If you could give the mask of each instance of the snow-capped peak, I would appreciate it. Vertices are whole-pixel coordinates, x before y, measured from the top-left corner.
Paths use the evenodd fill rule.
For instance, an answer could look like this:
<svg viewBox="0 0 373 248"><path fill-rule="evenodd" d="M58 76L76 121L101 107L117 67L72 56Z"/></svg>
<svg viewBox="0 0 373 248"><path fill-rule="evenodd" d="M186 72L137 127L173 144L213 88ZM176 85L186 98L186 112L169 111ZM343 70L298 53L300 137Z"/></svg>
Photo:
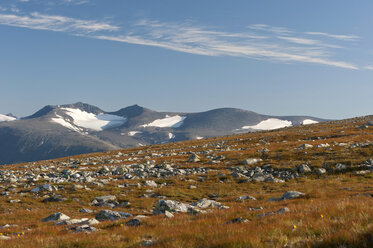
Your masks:
<svg viewBox="0 0 373 248"><path fill-rule="evenodd" d="M18 118L12 117L14 116L4 115L0 114L0 122L11 121L13 121L17 119Z"/></svg>
<svg viewBox="0 0 373 248"><path fill-rule="evenodd" d="M70 129L77 131L83 129L89 129L95 131L102 131L108 128L118 127L122 125L126 122L126 118L119 116L101 113L96 115L97 114L87 112L79 109L71 108L60 108L66 115L72 118L72 121L59 115L55 116L58 118L52 118L52 122L53 121Z"/></svg>

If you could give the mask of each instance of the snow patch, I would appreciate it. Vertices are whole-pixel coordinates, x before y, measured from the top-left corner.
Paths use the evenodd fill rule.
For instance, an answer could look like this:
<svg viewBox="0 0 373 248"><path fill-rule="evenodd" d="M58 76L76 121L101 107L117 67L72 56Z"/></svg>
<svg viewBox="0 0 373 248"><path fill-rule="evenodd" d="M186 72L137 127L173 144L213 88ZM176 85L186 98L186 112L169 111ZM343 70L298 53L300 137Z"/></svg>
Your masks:
<svg viewBox="0 0 373 248"><path fill-rule="evenodd" d="M305 125L311 124L315 124L319 122L311 119L306 119L304 120L303 120L302 124Z"/></svg>
<svg viewBox="0 0 373 248"><path fill-rule="evenodd" d="M152 122L151 123L142 125L142 127L158 127L162 128L167 127L177 128L181 126L186 118L178 115L170 117L171 116L166 115L166 117L162 119L159 119L155 120Z"/></svg>
<svg viewBox="0 0 373 248"><path fill-rule="evenodd" d="M199 140L203 139L204 137L197 136L196 139Z"/></svg>
<svg viewBox="0 0 373 248"><path fill-rule="evenodd" d="M11 121L13 121L17 119L14 117L0 114L0 122Z"/></svg>
<svg viewBox="0 0 373 248"><path fill-rule="evenodd" d="M176 136L172 133L167 134L169 135L169 139L174 139L175 137Z"/></svg>
<svg viewBox="0 0 373 248"><path fill-rule="evenodd" d="M52 118L52 121L61 125L65 127L74 131L79 132L81 131L78 127L74 126L68 122L64 120L62 116L57 115L57 118Z"/></svg>
<svg viewBox="0 0 373 248"><path fill-rule="evenodd" d="M129 136L133 136L137 134L141 134L143 132L139 131L129 131L128 134Z"/></svg>
<svg viewBox="0 0 373 248"><path fill-rule="evenodd" d="M105 129L110 128L117 127L122 125L126 122L126 118L114 115L107 114L103 114L95 115L96 114L86 112L79 109L67 108L61 108L61 109L66 111L65 113L71 117L73 118L73 123L77 126L83 128L90 129L96 131L101 131Z"/></svg>
<svg viewBox="0 0 373 248"><path fill-rule="evenodd" d="M290 121L277 119L275 118L272 118L265 120L253 126L243 126L242 129L246 129L263 130L272 130L287 127L292 126L292 122Z"/></svg>

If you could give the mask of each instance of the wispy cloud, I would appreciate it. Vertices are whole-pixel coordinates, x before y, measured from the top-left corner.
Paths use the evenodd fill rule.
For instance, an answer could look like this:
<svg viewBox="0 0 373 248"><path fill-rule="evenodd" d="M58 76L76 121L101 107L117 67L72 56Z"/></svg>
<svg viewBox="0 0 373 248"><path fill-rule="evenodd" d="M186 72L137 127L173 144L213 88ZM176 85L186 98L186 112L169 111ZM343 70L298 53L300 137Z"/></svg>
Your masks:
<svg viewBox="0 0 373 248"><path fill-rule="evenodd" d="M101 31L115 31L119 29L119 27L105 22L94 21L88 20L82 20L68 17L53 15L45 15L35 12L29 15L2 14L0 14L0 24L4 25L20 27L32 29L47 30L63 32L68 32L87 33Z"/></svg>
<svg viewBox="0 0 373 248"><path fill-rule="evenodd" d="M364 69L367 70L373 70L373 65L367 65L369 66L365 66Z"/></svg>
<svg viewBox="0 0 373 248"><path fill-rule="evenodd" d="M267 25L256 25L250 26L251 31L239 33L235 33L211 30L186 24L173 24L144 20L137 23L132 31L124 35L96 35L91 37L94 38L141 45L154 46L176 51L200 55L245 57L255 59L264 59L272 61L291 62L301 62L319 64L355 70L359 68L354 64L333 59L331 50L338 47L323 42L319 40L314 40L298 37L296 33L285 28L275 27L271 27ZM251 30L265 30L271 32L263 33L256 33ZM291 34L291 36L278 36L278 34Z"/></svg>
<svg viewBox="0 0 373 248"><path fill-rule="evenodd" d="M342 40L351 41L359 39L361 37L354 35L347 35L333 34L322 32L305 32L305 34L317 36L322 36L335 39Z"/></svg>
<svg viewBox="0 0 373 248"><path fill-rule="evenodd" d="M255 24L249 26L241 32L231 32L185 23L168 23L156 21L142 20L132 25L122 27L107 22L92 20L83 20L69 17L54 15L47 15L36 12L26 15L14 13L0 13L0 25L4 25L43 30L48 30L73 34L97 39L164 48L170 50L186 53L209 56L230 56L290 63L298 62L332 66L341 68L357 70L358 66L336 58L337 49L342 47L340 42L347 42L358 39L358 36L346 35L335 35L318 32L299 32L283 27L275 27L263 24ZM339 43L331 43L330 38L336 39ZM79 2L79 0L63 0L69 2ZM314 38L304 37L311 34Z"/></svg>

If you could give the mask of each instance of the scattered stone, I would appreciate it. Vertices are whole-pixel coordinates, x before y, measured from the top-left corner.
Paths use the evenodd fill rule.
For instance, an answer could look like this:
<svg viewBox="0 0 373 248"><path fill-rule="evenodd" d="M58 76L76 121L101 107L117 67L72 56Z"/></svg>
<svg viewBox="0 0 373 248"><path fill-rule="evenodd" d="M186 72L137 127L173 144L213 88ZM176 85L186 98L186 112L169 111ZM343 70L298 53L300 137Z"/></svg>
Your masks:
<svg viewBox="0 0 373 248"><path fill-rule="evenodd" d="M143 224L143 219L148 218L148 217L143 215L140 215L136 216L136 217L132 219L127 222L126 223L127 226L139 226Z"/></svg>
<svg viewBox="0 0 373 248"><path fill-rule="evenodd" d="M319 168L317 169L316 170L316 174L321 175L321 174L325 174L326 173L326 169L324 168Z"/></svg>
<svg viewBox="0 0 373 248"><path fill-rule="evenodd" d="M146 182L145 180L144 186L157 187L158 186L156 182L152 180L147 180Z"/></svg>
<svg viewBox="0 0 373 248"><path fill-rule="evenodd" d="M119 204L116 200L116 196L110 195L106 195L108 196L102 196L94 198L94 199L91 203L92 206L106 207L110 207L113 208Z"/></svg>
<svg viewBox="0 0 373 248"><path fill-rule="evenodd" d="M202 209L213 207L214 208L223 208L223 205L219 202L212 200L204 198L197 202L190 204L190 206Z"/></svg>
<svg viewBox="0 0 373 248"><path fill-rule="evenodd" d="M235 199L235 201L239 201L252 200L258 200L256 198L251 196L245 195L243 196L241 196Z"/></svg>
<svg viewBox="0 0 373 248"><path fill-rule="evenodd" d="M263 207L259 206L261 207L249 207L248 210L251 211L258 211L263 209Z"/></svg>
<svg viewBox="0 0 373 248"><path fill-rule="evenodd" d="M306 173L311 172L311 168L306 164L302 164L297 167L299 168L297 168L300 173Z"/></svg>
<svg viewBox="0 0 373 248"><path fill-rule="evenodd" d="M289 191L285 193L284 193L282 197L280 198L271 198L266 201L280 201L292 199L298 198L304 196L305 196L305 194L297 191Z"/></svg>
<svg viewBox="0 0 373 248"><path fill-rule="evenodd" d="M7 224L0 226L0 229L7 229L15 227L18 227L18 225L12 224Z"/></svg>
<svg viewBox="0 0 373 248"><path fill-rule="evenodd" d="M359 171L356 171L355 174L360 175L362 175L367 174L373 172L370 170L363 170Z"/></svg>
<svg viewBox="0 0 373 248"><path fill-rule="evenodd" d="M80 224L95 225L100 223L97 219L93 218L86 220L79 223Z"/></svg>
<svg viewBox="0 0 373 248"><path fill-rule="evenodd" d="M92 213L93 211L89 209L85 208L83 208L79 210L79 212L84 213Z"/></svg>
<svg viewBox="0 0 373 248"><path fill-rule="evenodd" d="M166 210L164 213L167 218L173 218L174 216L172 213Z"/></svg>
<svg viewBox="0 0 373 248"><path fill-rule="evenodd" d="M94 227L92 227L88 225L82 225L80 226L75 226L70 229L74 231L74 233L78 233L82 232L89 233L98 231L98 229Z"/></svg>
<svg viewBox="0 0 373 248"><path fill-rule="evenodd" d="M247 158L249 159L245 159L243 162L244 165L252 165L262 161L262 159L256 158Z"/></svg>
<svg viewBox="0 0 373 248"><path fill-rule="evenodd" d="M56 187L49 184L43 184L45 185L38 186L31 190L30 192L33 193L37 193L45 191L50 191L48 192L56 191L57 189Z"/></svg>
<svg viewBox="0 0 373 248"><path fill-rule="evenodd" d="M262 214L258 214L258 217L264 217L273 215L277 214L281 214L286 212L290 212L290 209L286 207L282 208L278 210L275 212L267 212Z"/></svg>
<svg viewBox="0 0 373 248"><path fill-rule="evenodd" d="M297 148L301 150L306 149L314 147L312 146L314 145L306 144L303 144Z"/></svg>
<svg viewBox="0 0 373 248"><path fill-rule="evenodd" d="M230 224L243 223L247 223L250 221L247 219L245 219L241 217L240 217L233 219L227 222L226 223L226 224Z"/></svg>
<svg viewBox="0 0 373 248"><path fill-rule="evenodd" d="M62 198L62 196L60 195L56 195L43 199L42 203L43 202L60 202L65 201L68 199L66 198Z"/></svg>

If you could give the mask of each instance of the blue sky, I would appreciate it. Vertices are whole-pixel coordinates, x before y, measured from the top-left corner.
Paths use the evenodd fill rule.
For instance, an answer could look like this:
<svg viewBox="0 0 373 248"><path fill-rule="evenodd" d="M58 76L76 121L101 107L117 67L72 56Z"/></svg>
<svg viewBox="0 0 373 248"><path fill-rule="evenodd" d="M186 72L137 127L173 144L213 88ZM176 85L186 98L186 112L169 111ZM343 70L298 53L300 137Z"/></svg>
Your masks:
<svg viewBox="0 0 373 248"><path fill-rule="evenodd" d="M20 117L31 114L45 105L70 103L81 101L96 105L107 111L112 111L135 103L156 110L197 112L220 107L235 107L272 115L309 115L328 118L341 118L372 114L373 98L373 35L371 26L373 22L373 2L369 0L352 1L344 0L314 1L296 0L231 0L227 1L215 0L158 0L0 0L0 113L13 113Z"/></svg>

